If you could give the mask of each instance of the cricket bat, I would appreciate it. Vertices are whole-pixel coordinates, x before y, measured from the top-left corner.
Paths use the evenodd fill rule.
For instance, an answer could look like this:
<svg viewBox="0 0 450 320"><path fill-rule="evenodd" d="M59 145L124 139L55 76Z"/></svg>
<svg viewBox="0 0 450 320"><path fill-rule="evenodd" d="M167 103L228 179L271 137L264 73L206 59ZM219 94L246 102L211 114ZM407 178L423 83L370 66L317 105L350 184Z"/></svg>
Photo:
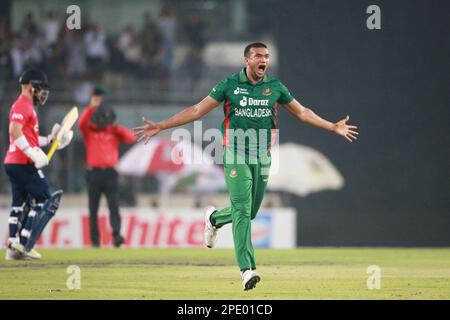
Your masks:
<svg viewBox="0 0 450 320"><path fill-rule="evenodd" d="M66 115L62 121L61 126L57 133L49 151L47 155L49 162L57 149L59 145L59 141L61 140L63 134L68 131L70 130L77 120L79 115L78 113L78 109L75 105Z"/></svg>

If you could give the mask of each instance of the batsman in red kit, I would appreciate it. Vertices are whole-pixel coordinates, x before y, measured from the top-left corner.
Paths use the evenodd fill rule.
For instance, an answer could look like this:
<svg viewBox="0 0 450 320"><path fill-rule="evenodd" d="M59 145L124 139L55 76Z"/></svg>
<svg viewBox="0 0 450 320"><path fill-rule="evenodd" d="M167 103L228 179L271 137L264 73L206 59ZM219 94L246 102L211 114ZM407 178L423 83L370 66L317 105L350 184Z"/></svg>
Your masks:
<svg viewBox="0 0 450 320"><path fill-rule="evenodd" d="M21 86L21 93L11 108L9 118L9 128L10 144L4 161L6 173L11 183L12 195L12 210L8 219L9 231L8 246L5 259L10 260L29 258L38 260L42 256L33 248L40 235L48 222L56 212L63 192L60 190L52 194L47 180L40 169L48 165L48 158L41 148L52 142L60 127L59 123L55 124L50 135L46 136L39 136L39 122L34 106L43 106L48 98L49 90L47 76L39 70L31 69L24 72L19 79ZM68 131L62 136L58 150L66 147L72 139L74 131Z"/></svg>
<svg viewBox="0 0 450 320"><path fill-rule="evenodd" d="M114 110L107 106L102 105L103 96L107 91L102 87L99 86L94 89L90 103L85 109L80 117L78 124L84 139L86 151L86 159L87 165L86 178L89 202L90 226L90 234L91 242L93 247L100 247L100 242L98 224L98 212L101 195L105 194L110 214L110 222L112 229L113 243L115 247L119 247L124 242L124 238L120 235L121 220L118 202L119 191L118 174L114 167L118 164L119 154L119 143L130 144L136 141L133 131L121 125L115 124L116 116Z"/></svg>

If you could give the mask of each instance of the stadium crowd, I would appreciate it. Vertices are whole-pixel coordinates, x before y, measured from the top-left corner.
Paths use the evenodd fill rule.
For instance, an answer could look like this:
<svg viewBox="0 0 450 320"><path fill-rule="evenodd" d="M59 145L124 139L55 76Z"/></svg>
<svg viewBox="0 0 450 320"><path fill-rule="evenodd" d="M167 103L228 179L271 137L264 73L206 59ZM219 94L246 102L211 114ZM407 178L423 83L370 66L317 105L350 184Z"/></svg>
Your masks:
<svg viewBox="0 0 450 320"><path fill-rule="evenodd" d="M79 80L88 79L92 81L104 80L104 76L121 81L131 78L138 80L157 80L163 83L169 80L174 68L174 57L177 41L177 26L179 22L172 5L163 5L157 18L153 19L149 12L144 13L142 26L139 30L131 25L127 26L117 34L106 34L99 25L87 19L82 19L82 26L80 30L67 30L64 20L58 19L52 11L47 12L43 21L38 24L32 13L25 13L20 31L14 32L8 29L5 19L0 18L0 80L15 80L27 67L32 66L39 68L47 73L52 80ZM194 69L202 63L202 53L205 43L205 24L198 16L194 15L184 19L180 28L183 32L183 37L189 49L185 65L190 66Z"/></svg>

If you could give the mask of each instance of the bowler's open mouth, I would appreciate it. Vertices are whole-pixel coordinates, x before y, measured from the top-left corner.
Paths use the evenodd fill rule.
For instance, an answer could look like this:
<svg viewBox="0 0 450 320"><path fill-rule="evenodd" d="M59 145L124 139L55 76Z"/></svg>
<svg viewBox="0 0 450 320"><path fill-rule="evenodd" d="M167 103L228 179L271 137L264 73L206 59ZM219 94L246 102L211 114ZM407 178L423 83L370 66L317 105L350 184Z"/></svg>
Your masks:
<svg viewBox="0 0 450 320"><path fill-rule="evenodd" d="M261 65L258 65L257 72L259 74L264 74L264 73L266 70L267 66L263 64L259 64Z"/></svg>

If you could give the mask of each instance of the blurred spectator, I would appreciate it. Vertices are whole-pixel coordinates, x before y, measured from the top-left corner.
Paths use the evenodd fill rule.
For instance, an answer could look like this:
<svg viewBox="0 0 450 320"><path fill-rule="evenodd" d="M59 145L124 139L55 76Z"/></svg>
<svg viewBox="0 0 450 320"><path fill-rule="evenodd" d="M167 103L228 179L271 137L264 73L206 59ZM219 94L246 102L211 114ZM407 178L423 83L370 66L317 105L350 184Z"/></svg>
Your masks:
<svg viewBox="0 0 450 320"><path fill-rule="evenodd" d="M184 25L184 29L186 33L187 39L191 46L201 50L203 49L206 43L206 31L207 25L205 21L201 18L199 14L195 13L189 15Z"/></svg>
<svg viewBox="0 0 450 320"><path fill-rule="evenodd" d="M0 79L9 79L11 76L11 64L10 47L9 49L10 44L8 39L4 38L0 40Z"/></svg>
<svg viewBox="0 0 450 320"><path fill-rule="evenodd" d="M163 45L164 49L164 54L162 60L162 66L165 74L165 78L169 78L173 68L173 63L174 55L176 47L176 19L173 6L171 2L165 2L162 7L160 15L157 21L157 26L162 38Z"/></svg>
<svg viewBox="0 0 450 320"><path fill-rule="evenodd" d="M48 73L51 78L56 80L66 78L68 75L67 71L69 65L70 55L68 51L71 50L72 46L67 38L71 32L71 31L64 27L59 30L58 38L54 45L50 47L46 47L50 54L46 55L50 58L46 62L46 69ZM72 37L76 36L75 33Z"/></svg>
<svg viewBox="0 0 450 320"><path fill-rule="evenodd" d="M38 30L36 22L35 23L33 15L30 11L29 13L27 13L24 19L21 30L21 37L26 40L30 38L32 34L37 34Z"/></svg>
<svg viewBox="0 0 450 320"><path fill-rule="evenodd" d="M130 46L131 46L135 39L137 35L135 30L132 26L128 25L120 34L118 40L118 46L121 51L125 54L126 49Z"/></svg>
<svg viewBox="0 0 450 320"><path fill-rule="evenodd" d="M72 31L66 32L65 43L65 49L67 68L67 75L72 78L76 77L75 78L84 76L86 72L86 47L82 31Z"/></svg>
<svg viewBox="0 0 450 320"><path fill-rule="evenodd" d="M124 81L122 74L126 71L125 67L126 65L124 56L119 46L119 42L117 38L110 38L108 41L109 57L109 61L106 73L105 74L105 81L106 85L115 91L120 92L124 85Z"/></svg>
<svg viewBox="0 0 450 320"><path fill-rule="evenodd" d="M150 13L146 12L144 15L143 29L141 35L141 58L137 75L140 79L149 80L154 79L163 80L163 70L162 66L164 54L163 38L156 24L152 21Z"/></svg>
<svg viewBox="0 0 450 320"><path fill-rule="evenodd" d="M155 27L155 25L152 19L150 12L149 13L148 11L144 13L143 18L143 27L142 29L144 33L147 30L151 29Z"/></svg>
<svg viewBox="0 0 450 320"><path fill-rule="evenodd" d="M126 65L125 67L129 69L135 74L139 69L139 64L142 59L142 53L141 46L139 42L138 35L134 28L132 26L128 26L120 35L118 42L118 48L121 52L123 56Z"/></svg>
<svg viewBox="0 0 450 320"><path fill-rule="evenodd" d="M202 77L204 67L203 54L204 49L206 42L206 31L207 25L198 14L194 13L189 16L184 24L184 28L187 38L189 45L189 51L185 62L185 66L190 77L190 82L193 88L195 88L199 79Z"/></svg>
<svg viewBox="0 0 450 320"><path fill-rule="evenodd" d="M7 26L7 20L4 16L0 16L0 79L7 79L12 76L11 63L12 65L10 51L11 53L11 38L8 31Z"/></svg>
<svg viewBox="0 0 450 320"><path fill-rule="evenodd" d="M51 46L55 44L58 39L60 29L60 25L59 21L55 18L53 11L49 11L46 18L43 22L43 32L46 46Z"/></svg>
<svg viewBox="0 0 450 320"><path fill-rule="evenodd" d="M91 24L90 29L86 32L84 40L87 60L89 71L97 80L100 79L102 74L104 65L108 58L108 53L106 43L106 36L99 28L96 24Z"/></svg>
<svg viewBox="0 0 450 320"><path fill-rule="evenodd" d="M17 38L13 40L13 41L10 53L11 60L12 64L13 78L17 78L23 73L25 61L23 53L24 49L23 41L19 38Z"/></svg>
<svg viewBox="0 0 450 320"><path fill-rule="evenodd" d="M140 72L140 77L144 79L148 79L155 78L162 79L162 61L164 53L164 50L161 36L156 28L153 27L144 31L142 42L142 56Z"/></svg>
<svg viewBox="0 0 450 320"><path fill-rule="evenodd" d="M111 37L107 42L108 49L109 53L109 61L108 68L109 70L119 72L124 71L124 61L125 63L124 56L121 50L120 51L118 40L117 38Z"/></svg>
<svg viewBox="0 0 450 320"><path fill-rule="evenodd" d="M91 95L94 89L94 84L89 78L85 78L77 81L74 86L73 89L74 98L76 105L86 105L89 101L91 97Z"/></svg>
<svg viewBox="0 0 450 320"><path fill-rule="evenodd" d="M4 15L0 15L0 80L11 78L11 59L10 55L11 49L11 38L10 38L7 26L7 19Z"/></svg>
<svg viewBox="0 0 450 320"><path fill-rule="evenodd" d="M25 39L24 44L25 49L23 53L25 63L27 67L31 66L36 67L43 70L43 67L45 56L44 57L45 49L45 45L44 40L38 33L37 29L30 29L28 38Z"/></svg>

